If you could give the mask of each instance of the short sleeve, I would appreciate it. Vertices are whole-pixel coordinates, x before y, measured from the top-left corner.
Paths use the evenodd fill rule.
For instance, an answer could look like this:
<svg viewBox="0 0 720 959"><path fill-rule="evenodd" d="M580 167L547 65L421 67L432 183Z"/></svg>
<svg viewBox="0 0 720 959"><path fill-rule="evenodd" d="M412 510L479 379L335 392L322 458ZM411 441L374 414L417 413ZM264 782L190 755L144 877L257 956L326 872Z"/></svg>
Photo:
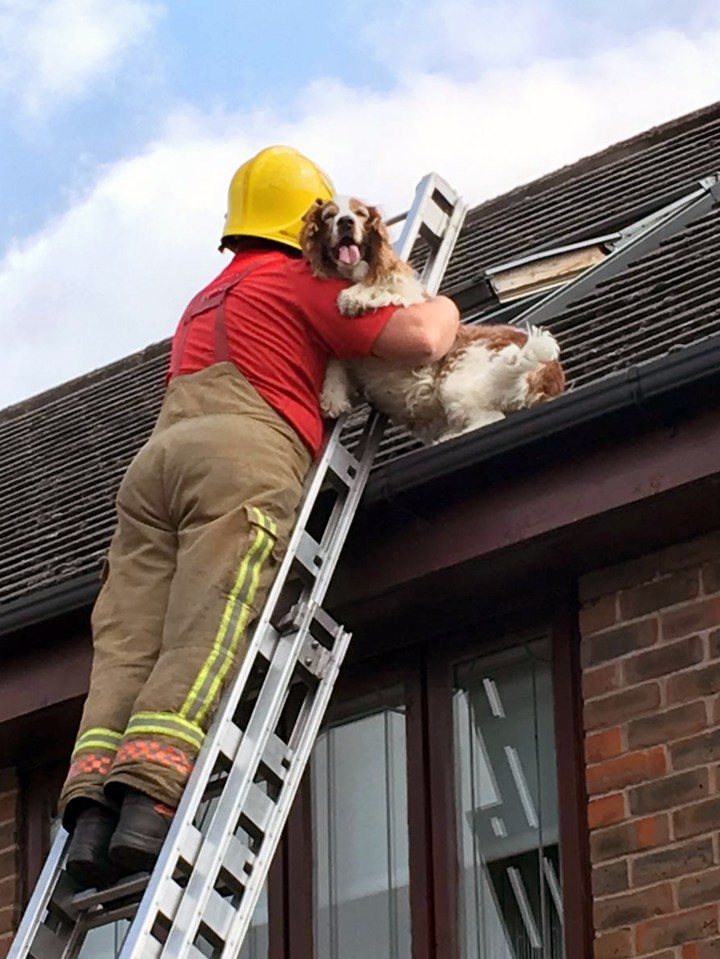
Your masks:
<svg viewBox="0 0 720 959"><path fill-rule="evenodd" d="M377 338L397 308L393 305L371 310L355 318L342 315L337 305L337 295L351 283L346 281L331 279L318 279L305 269L298 276L299 298L309 323L324 343L331 354L340 359L347 359L369 355Z"/></svg>

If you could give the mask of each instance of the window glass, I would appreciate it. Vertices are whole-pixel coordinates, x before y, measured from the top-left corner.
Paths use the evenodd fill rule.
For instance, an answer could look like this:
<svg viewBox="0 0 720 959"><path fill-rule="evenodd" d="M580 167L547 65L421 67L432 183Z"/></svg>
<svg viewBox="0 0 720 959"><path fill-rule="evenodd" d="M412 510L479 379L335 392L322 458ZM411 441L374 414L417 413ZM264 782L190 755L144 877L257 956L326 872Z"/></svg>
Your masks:
<svg viewBox="0 0 720 959"><path fill-rule="evenodd" d="M315 959L410 959L410 934L405 717L401 709L387 709L327 728L319 738L313 753L312 772L314 839Z"/></svg>
<svg viewBox="0 0 720 959"><path fill-rule="evenodd" d="M464 959L562 959L562 906L558 840L558 820L552 678L549 641L543 640L464 664L457 671L454 698L454 727L457 782L456 786L460 865L461 941Z"/></svg>

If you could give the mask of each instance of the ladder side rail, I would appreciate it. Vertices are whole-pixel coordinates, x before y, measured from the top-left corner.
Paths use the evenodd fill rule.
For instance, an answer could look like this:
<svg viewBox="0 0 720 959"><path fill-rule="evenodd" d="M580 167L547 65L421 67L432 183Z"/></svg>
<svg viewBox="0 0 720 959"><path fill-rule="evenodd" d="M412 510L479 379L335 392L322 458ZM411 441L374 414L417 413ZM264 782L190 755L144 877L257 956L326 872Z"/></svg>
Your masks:
<svg viewBox="0 0 720 959"><path fill-rule="evenodd" d="M20 959L28 955L43 920L61 869L68 838L67 832L61 828L55 839L19 925L8 954L8 959Z"/></svg>

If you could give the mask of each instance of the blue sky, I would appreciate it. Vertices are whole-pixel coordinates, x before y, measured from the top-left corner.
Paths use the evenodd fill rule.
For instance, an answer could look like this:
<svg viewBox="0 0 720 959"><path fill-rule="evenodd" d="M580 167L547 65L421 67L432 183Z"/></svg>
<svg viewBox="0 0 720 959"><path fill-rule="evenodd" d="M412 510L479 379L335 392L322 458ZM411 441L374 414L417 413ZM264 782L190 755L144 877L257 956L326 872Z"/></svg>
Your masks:
<svg viewBox="0 0 720 959"><path fill-rule="evenodd" d="M714 0L613 0L595 3L572 0L357 0L353 3L220 0L0 0L0 179L0 315L6 349L0 360L0 407L117 359L171 333L183 304L224 265L216 249L230 174L246 157L268 143L287 142L304 150L329 170L340 190L358 193L392 212L406 205L420 176L434 168L476 203L651 126L720 99L720 13Z"/></svg>

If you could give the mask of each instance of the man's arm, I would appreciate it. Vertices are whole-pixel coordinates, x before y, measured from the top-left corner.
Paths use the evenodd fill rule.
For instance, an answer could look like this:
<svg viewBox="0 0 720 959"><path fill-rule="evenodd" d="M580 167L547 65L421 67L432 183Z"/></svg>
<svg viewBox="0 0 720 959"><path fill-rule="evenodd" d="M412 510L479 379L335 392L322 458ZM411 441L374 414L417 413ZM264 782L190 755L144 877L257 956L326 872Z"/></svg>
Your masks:
<svg viewBox="0 0 720 959"><path fill-rule="evenodd" d="M426 364L441 359L448 351L454 342L459 324L459 311L452 300L444 296L435 296L425 301L395 310L373 343L372 354L380 358L410 365Z"/></svg>

